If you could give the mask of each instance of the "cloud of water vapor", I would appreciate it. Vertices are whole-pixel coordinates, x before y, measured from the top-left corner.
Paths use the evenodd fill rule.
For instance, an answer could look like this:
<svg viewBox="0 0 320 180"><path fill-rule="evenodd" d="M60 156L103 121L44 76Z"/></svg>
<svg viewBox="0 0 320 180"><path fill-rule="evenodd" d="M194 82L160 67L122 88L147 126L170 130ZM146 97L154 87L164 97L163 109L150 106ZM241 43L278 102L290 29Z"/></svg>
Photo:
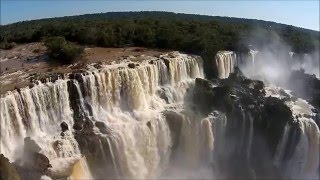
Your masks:
<svg viewBox="0 0 320 180"><path fill-rule="evenodd" d="M245 43L250 45L251 50L248 57L246 58L245 62L240 65L241 69L246 76L250 78L263 80L266 83L277 85L282 85L290 83L289 78L292 70L296 70L302 68L306 71L304 72L310 74L315 74L319 79L319 49L316 48L316 50L309 54L303 54L303 55L292 52L292 47L285 43L277 33L271 31L266 33L266 30L256 29L251 33L252 37L248 39Z"/></svg>

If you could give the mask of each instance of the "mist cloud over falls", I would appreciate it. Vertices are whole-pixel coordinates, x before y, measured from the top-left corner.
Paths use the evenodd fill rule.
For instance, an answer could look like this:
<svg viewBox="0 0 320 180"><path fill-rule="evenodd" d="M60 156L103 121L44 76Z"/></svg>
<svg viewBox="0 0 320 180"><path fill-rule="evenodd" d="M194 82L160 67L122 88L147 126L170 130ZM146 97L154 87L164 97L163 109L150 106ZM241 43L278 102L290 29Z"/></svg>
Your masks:
<svg viewBox="0 0 320 180"><path fill-rule="evenodd" d="M303 69L305 73L309 74L313 74L319 79L319 50L318 45L315 44L313 48L308 49L310 53L294 52L297 47L293 47L285 43L285 42L277 33L271 32L267 34L263 33L261 29L257 29L250 34L252 34L251 38L242 43L244 44L248 44L250 51L246 54L240 54L237 58L237 64L246 76L250 78L262 80L267 83L278 85L285 85L290 84L289 80L292 72L292 70L298 70Z"/></svg>

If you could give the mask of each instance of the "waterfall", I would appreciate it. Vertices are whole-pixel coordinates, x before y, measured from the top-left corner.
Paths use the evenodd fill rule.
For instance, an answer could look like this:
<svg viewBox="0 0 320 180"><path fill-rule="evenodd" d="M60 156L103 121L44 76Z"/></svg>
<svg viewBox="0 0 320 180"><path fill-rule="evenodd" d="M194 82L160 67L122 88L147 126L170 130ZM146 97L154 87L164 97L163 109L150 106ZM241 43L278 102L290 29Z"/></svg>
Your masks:
<svg viewBox="0 0 320 180"><path fill-rule="evenodd" d="M228 78L230 73L234 72L234 68L237 67L241 69L244 73L250 76L255 74L255 70L256 58L258 51L252 50L251 49L247 55L240 54L237 56L235 52L231 51L220 51L216 54L215 58L215 62L217 69L218 77L222 79Z"/></svg>
<svg viewBox="0 0 320 180"><path fill-rule="evenodd" d="M314 107L309 104L305 100L298 98L296 100L292 97L292 93L288 90L284 90L285 94L290 97L289 100L286 100L286 104L291 110L295 119L298 123L301 134L293 152L293 155L290 159L285 171L287 176L291 178L310 178L315 179L320 177L318 173L319 169L320 141L320 132L319 128L316 123L313 119L315 115L313 111ZM274 159L275 164L278 166L286 148L286 144L290 127L288 124L284 128L282 137L278 144ZM269 86L265 88L266 90L266 95L283 99L286 97L280 92L282 88Z"/></svg>
<svg viewBox="0 0 320 180"><path fill-rule="evenodd" d="M279 168L280 168L282 164L281 163L284 156L285 149L288 139L290 128L289 124L286 124L285 129L284 128L283 133L280 141L277 146L275 155L274 156L274 161L273 161L275 165Z"/></svg>
<svg viewBox="0 0 320 180"><path fill-rule="evenodd" d="M88 179L92 179L92 176L88 167L85 157L81 157L73 166L72 169L72 173L70 177L71 180Z"/></svg>
<svg viewBox="0 0 320 180"><path fill-rule="evenodd" d="M28 136L38 140L39 144L43 149L47 149L46 146L48 142L47 140L53 139L56 134L60 132L60 123L66 122L71 128L73 124L72 115L72 111L69 104L69 94L67 88L67 80L59 80L54 83L49 82L44 84L40 82L34 88L22 88L19 92L17 91L8 92L7 95L1 98L1 152L13 161L18 158L16 152L23 143L23 139Z"/></svg>
<svg viewBox="0 0 320 180"><path fill-rule="evenodd" d="M250 126L249 131L248 144L246 149L247 155L247 159L249 163L250 160L251 150L252 146L251 148L252 145L253 137L254 130L253 125L253 118L251 114L249 114L249 118Z"/></svg>
<svg viewBox="0 0 320 180"><path fill-rule="evenodd" d="M214 138L212 126L213 120L211 117L206 117L204 118L190 109L186 108L171 112L176 116L175 120L180 119L181 121L181 127L180 132L178 136L178 147L174 150L174 154L171 158L171 162L168 166L166 170L160 177L160 179L173 179L177 178L188 179L208 179L214 177L211 167L212 159L212 155L214 142Z"/></svg>
<svg viewBox="0 0 320 180"><path fill-rule="evenodd" d="M41 152L48 157L53 166L51 172L57 176L68 174L60 170L59 163L64 159L69 162L64 167L69 170L74 161L78 161L73 167L72 177L77 177L85 171L89 171L85 163L85 158L79 158L80 153L78 145L73 136L73 125L86 119L94 122L100 121L107 125L110 131L106 136L110 149L104 149L100 146L103 152L110 151L120 178L156 178L169 162L172 144L170 131L166 120L162 113L166 109L181 106L184 100L184 95L197 77L203 77L202 63L199 58L175 52L163 55L158 58L153 57L141 62L128 62L110 65L103 65L98 69L93 65L89 65L85 73L65 75L63 79L59 79L54 82L48 80L44 83L36 82L35 87L28 87L10 92L1 97L1 145L0 152L14 162L20 157L15 152L22 148L24 137L32 137L41 148ZM60 124L65 122L69 130L60 135L61 129ZM102 134L96 126L93 131L97 134ZM160 93L166 88L166 93ZM134 64L133 68L128 65Z"/></svg>
<svg viewBox="0 0 320 180"><path fill-rule="evenodd" d="M201 165L203 159L209 160L208 157L210 157L210 153L213 149L213 135L211 122L210 118L199 119L195 114L189 112L188 114L184 115L183 114L184 120L182 123L180 140L181 146L180 146L182 154L181 155L184 163L182 164L185 166L189 166L193 168Z"/></svg>
<svg viewBox="0 0 320 180"><path fill-rule="evenodd" d="M184 94L193 81L194 78L203 76L200 63L199 61L189 56L176 54L178 57L171 58L167 56L161 57L164 61L144 62L134 68L127 68L126 64L114 69L108 67L102 68L98 73L93 74L100 77L102 73L107 74L106 83L108 90L112 93L110 97L105 99L111 99L106 108L95 108L104 110L95 114L99 114L99 120L104 121L112 130L112 135L110 138L111 150L122 178L154 178L161 173L161 169L165 167L169 160L172 143L170 132L166 121L161 112L172 105L182 103ZM158 91L163 87L169 88L176 98L172 99L173 103L169 104L158 96ZM108 93L104 93L100 100L109 95ZM98 82L97 89L103 89ZM110 80L114 81L109 84Z"/></svg>
<svg viewBox="0 0 320 180"><path fill-rule="evenodd" d="M251 64L254 65L256 60L256 54L259 52L251 49L250 49L249 53L251 56Z"/></svg>
<svg viewBox="0 0 320 180"><path fill-rule="evenodd" d="M234 67L236 62L236 55L234 52L230 51L219 51L216 55L215 60L217 68L218 73L218 77L222 79L227 78L228 78L229 74L233 72L234 71Z"/></svg>
<svg viewBox="0 0 320 180"><path fill-rule="evenodd" d="M298 120L302 133L295 149L293 157L290 160L291 168L290 165L287 168L287 173L292 177L320 178L318 173L319 169L319 152L320 132L318 127L314 121L306 118L302 118Z"/></svg>
<svg viewBox="0 0 320 180"><path fill-rule="evenodd" d="M293 52L289 52L290 58L292 59L295 53Z"/></svg>
<svg viewBox="0 0 320 180"><path fill-rule="evenodd" d="M11 162L21 160L24 138L29 137L35 141L41 148L40 152L48 158L52 166L49 170L49 175L55 178L88 179L97 178L95 173L104 176L109 176L109 169L115 178L134 179L180 178L213 178L212 164L216 170L225 168L222 161L229 160L229 155L236 153L240 156L244 155L245 159L240 159L244 167L251 166L252 159L256 143L255 135L257 122L252 112L246 107L240 109L240 118L231 123L223 112L214 111L204 118L192 103L194 78L203 78L202 61L197 57L175 52L157 57L150 57L140 62L130 59L119 64L91 64L80 73L73 73L67 74L53 82L50 78L45 82L36 81L33 87L27 87L9 92L1 97L1 126L0 153L9 158ZM293 155L284 164L285 154L289 147L291 124L286 124L271 161L275 166L286 173L288 177L305 177L316 178L319 166L319 147L320 133L318 127L312 118L316 115L312 112L313 107L301 99L293 100L292 96L289 91L284 90L289 95L289 100L284 97L279 88L265 87L266 95L286 100L286 104L292 111L301 132L297 145L292 148ZM233 72L236 61L235 53L228 51L220 51L216 57L219 78L226 78ZM256 59L252 53L252 63ZM98 160L102 166L95 164ZM110 165L110 169L103 165ZM239 134L235 129L239 128Z"/></svg>

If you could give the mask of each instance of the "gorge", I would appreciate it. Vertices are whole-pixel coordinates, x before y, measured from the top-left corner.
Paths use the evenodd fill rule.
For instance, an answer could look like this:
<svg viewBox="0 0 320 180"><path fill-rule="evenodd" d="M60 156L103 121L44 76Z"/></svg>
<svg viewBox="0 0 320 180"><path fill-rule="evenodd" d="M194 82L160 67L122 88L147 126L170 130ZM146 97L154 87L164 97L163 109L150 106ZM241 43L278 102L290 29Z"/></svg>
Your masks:
<svg viewBox="0 0 320 180"><path fill-rule="evenodd" d="M319 109L302 98L296 97L292 91L281 89L270 81L252 80L246 77L259 77L258 74L247 73L246 68L252 68L259 59L255 59L257 52L251 51L246 57L231 51L222 51L217 53L214 61L220 78L206 80L203 71L203 63L201 57L177 52L164 53L158 56L147 56L144 61L136 61L134 57L129 57L119 63L105 64L101 63L89 64L84 69L69 73L55 74L33 80L33 85L8 92L1 96L1 129L0 152L5 157L2 162L10 161L9 166L17 170L9 172L24 179L177 179L212 179L219 178L226 179L243 178L247 179L268 178L319 178L319 143L320 139L319 124Z"/></svg>

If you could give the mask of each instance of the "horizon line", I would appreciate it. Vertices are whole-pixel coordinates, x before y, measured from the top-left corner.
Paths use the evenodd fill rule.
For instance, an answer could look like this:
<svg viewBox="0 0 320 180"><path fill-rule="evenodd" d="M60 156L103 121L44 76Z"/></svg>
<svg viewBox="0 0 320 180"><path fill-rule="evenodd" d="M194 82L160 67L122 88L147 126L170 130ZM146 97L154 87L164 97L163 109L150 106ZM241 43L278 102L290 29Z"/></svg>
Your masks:
<svg viewBox="0 0 320 180"><path fill-rule="evenodd" d="M313 29L309 29L304 27L287 24L282 23L269 20L258 19L248 18L239 17L231 16L216 16L208 14L196 14L180 12L168 11L147 11L149 10L143 11L137 11L127 10L129 11L123 10L125 11L115 11L97 12L80 14L76 14L63 16L47 17L32 19L23 20L19 21L12 22L4 24L3 25L1 21L0 24L0 26L6 26L18 23L22 23L26 22L44 20L48 19L61 18L65 18L77 16L90 15L100 14L109 13L119 13L142 12L154 12L171 13L176 14L193 15L200 16L217 17L232 18L250 20L254 20L268 22L274 23L282 25L290 26L302 29L307 30L318 32L320 33L320 29L317 30Z"/></svg>

